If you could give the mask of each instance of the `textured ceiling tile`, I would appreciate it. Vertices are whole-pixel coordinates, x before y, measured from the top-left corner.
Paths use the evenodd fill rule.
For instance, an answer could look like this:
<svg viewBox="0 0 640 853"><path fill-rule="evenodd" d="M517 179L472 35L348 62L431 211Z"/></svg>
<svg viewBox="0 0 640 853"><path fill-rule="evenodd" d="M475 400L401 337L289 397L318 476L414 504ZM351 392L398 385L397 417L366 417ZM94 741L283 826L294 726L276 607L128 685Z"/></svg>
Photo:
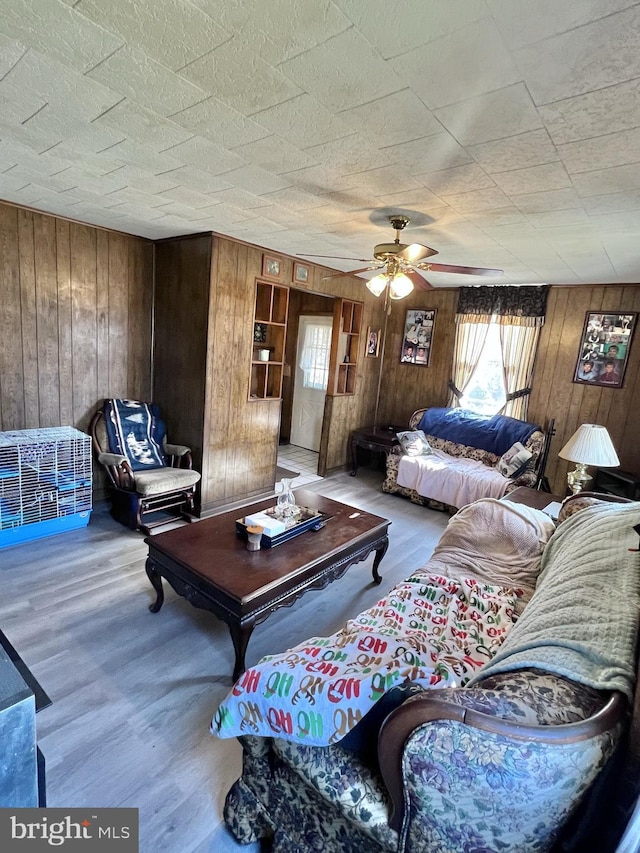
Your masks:
<svg viewBox="0 0 640 853"><path fill-rule="evenodd" d="M83 74L123 45L121 38L96 25L65 5L51 0L2 0L0 19L0 29L5 35L24 43L56 61Z"/></svg>
<svg viewBox="0 0 640 853"><path fill-rule="evenodd" d="M166 148L162 152L182 163L191 165L215 175L223 174L223 173L246 165L247 161L240 153L235 151L231 152L217 144L198 136L192 136L191 138Z"/></svg>
<svg viewBox="0 0 640 853"><path fill-rule="evenodd" d="M419 175L419 179L427 188L440 195L447 195L480 189L484 189L495 186L494 180L476 163L470 164Z"/></svg>
<svg viewBox="0 0 640 853"><path fill-rule="evenodd" d="M558 160L559 156L545 129L540 129L476 145L467 145L467 150L482 167L490 174L549 163Z"/></svg>
<svg viewBox="0 0 640 853"><path fill-rule="evenodd" d="M350 135L353 131L341 115L336 116L314 98L307 94L302 94L285 102L254 114L252 119L271 133L282 133L282 129L286 128L288 141L300 148L304 148Z"/></svg>
<svg viewBox="0 0 640 853"><path fill-rule="evenodd" d="M558 146L558 152L568 172L574 173L600 170L615 166L627 165L633 163L640 163L640 127L627 131L622 131L602 137L594 138Z"/></svg>
<svg viewBox="0 0 640 853"><path fill-rule="evenodd" d="M127 47L118 51L86 74L92 79L100 82L130 99L162 115L166 116L189 107L207 98L207 93L152 59L136 48Z"/></svg>
<svg viewBox="0 0 640 853"><path fill-rule="evenodd" d="M539 44L517 50L514 55L535 103L544 104L564 99L633 79L640 76L640 51L638 47L638 33L640 29L640 9L636 7L626 10L546 40L544 46L545 62L540 61L541 49ZM610 50L613 43L616 47L615 51Z"/></svg>
<svg viewBox="0 0 640 853"><path fill-rule="evenodd" d="M247 116L287 100L301 93L301 89L277 69L270 65L245 46L239 38L233 38L181 70L180 75L235 109Z"/></svg>
<svg viewBox="0 0 640 853"><path fill-rule="evenodd" d="M542 127L543 123L525 87L521 82L492 92L468 99L454 105L436 110L435 114L444 127L463 145L472 145L524 133Z"/></svg>
<svg viewBox="0 0 640 853"><path fill-rule="evenodd" d="M484 0L430 0L429 4L421 0L404 0L400 3L391 4L386 0L367 0L366 4L358 0L335 0L337 6L341 8L357 26L383 57L388 58L398 55L447 35L488 15L488 10Z"/></svg>
<svg viewBox="0 0 640 853"><path fill-rule="evenodd" d="M121 100L121 95L103 85L73 71L30 49L0 82L0 95L18 101L24 100L31 104L37 102L41 105L46 102L51 108L65 112L74 112L83 119L91 120Z"/></svg>
<svg viewBox="0 0 640 853"><path fill-rule="evenodd" d="M234 187L232 188L211 193L210 198L212 202L219 202L236 209L243 210L250 210L270 206L272 202L252 193Z"/></svg>
<svg viewBox="0 0 640 853"><path fill-rule="evenodd" d="M118 35L121 41L138 47L147 55L171 69L176 70L193 61L230 38L230 33L218 24L209 16L190 4L173 0L155 0L147 5L134 0L82 0L77 9L82 15Z"/></svg>
<svg viewBox="0 0 640 853"><path fill-rule="evenodd" d="M558 2L558 0L537 0L534 4L529 0L485 0L507 42L513 49L538 42L634 5L635 0L589 0L589 2Z"/></svg>
<svg viewBox="0 0 640 853"><path fill-rule="evenodd" d="M418 48L388 62L400 77L406 80L428 107L434 110L482 94L503 88L519 81L521 76L507 49L495 24L490 18L486 18L429 44L428 48Z"/></svg>
<svg viewBox="0 0 640 853"><path fill-rule="evenodd" d="M0 79L6 75L9 71L27 51L27 46L4 36L0 32Z"/></svg>
<svg viewBox="0 0 640 853"><path fill-rule="evenodd" d="M580 208L565 209L536 213L531 213L527 215L527 220L535 227L540 229L549 228L554 228L558 226L579 225L588 223L588 217L585 211Z"/></svg>
<svg viewBox="0 0 640 853"><path fill-rule="evenodd" d="M486 228L499 225L503 225L518 224L524 222L525 218L521 211L514 206L476 212L470 212L465 214L468 219L479 228Z"/></svg>
<svg viewBox="0 0 640 853"><path fill-rule="evenodd" d="M360 172L390 164L395 159L387 150L381 151L370 145L361 134L352 134L351 136L307 148L306 152L316 160L319 164L323 164L343 175Z"/></svg>
<svg viewBox="0 0 640 853"><path fill-rule="evenodd" d="M351 177L356 178L357 182L353 188L356 192L370 193L377 196L397 192L416 190L421 187L421 182L411 175L410 170L402 166L392 165L357 173Z"/></svg>
<svg viewBox="0 0 640 853"><path fill-rule="evenodd" d="M124 163L133 165L150 171L155 174L169 171L182 165L180 160L171 156L171 152L167 154L159 153L152 153L147 149L130 140L125 140L103 151L98 157L102 156L106 160L116 159Z"/></svg>
<svg viewBox="0 0 640 853"><path fill-rule="evenodd" d="M563 189L571 186L571 181L561 163L551 163L544 165L534 166L527 168L493 174L495 181L502 190L509 195L520 194L559 189Z"/></svg>
<svg viewBox="0 0 640 853"><path fill-rule="evenodd" d="M157 194L158 205L168 202L176 201L189 206L197 210L204 208L210 208L222 201L213 196L180 186L178 186Z"/></svg>
<svg viewBox="0 0 640 853"><path fill-rule="evenodd" d="M290 186L289 182L285 179L272 174L257 166L249 165L224 174L224 178L232 184L238 187L256 195L262 195L266 193L280 191Z"/></svg>
<svg viewBox="0 0 640 853"><path fill-rule="evenodd" d="M215 176L206 171L190 166L183 166L164 173L164 177L174 182L176 186L183 185L192 189L206 193L210 193L225 189L231 188L233 184L231 180L227 180L227 176Z"/></svg>
<svg viewBox="0 0 640 853"><path fill-rule="evenodd" d="M512 196L512 202L516 204L525 214L579 207L581 206L581 201L574 189L563 189L517 195Z"/></svg>
<svg viewBox="0 0 640 853"><path fill-rule="evenodd" d="M275 66L308 50L351 27L351 21L339 11L336 5L328 0L316 0L310 3L302 3L297 0L243 0L242 6L247 14L241 28L243 37L251 49L257 51L264 60ZM219 14L214 0L208 4L213 17Z"/></svg>
<svg viewBox="0 0 640 853"><path fill-rule="evenodd" d="M466 164L473 162L472 158L458 142L447 131L424 138L389 147L384 150L394 159L411 168L415 174L427 173Z"/></svg>
<svg viewBox="0 0 640 853"><path fill-rule="evenodd" d="M338 112L395 92L406 87L405 83L372 48L357 30L351 29L279 66L283 73L303 90L314 96L328 108Z"/></svg>
<svg viewBox="0 0 640 853"><path fill-rule="evenodd" d="M293 185L312 193L323 193L331 191L341 191L350 189L358 184L358 172L347 175L341 175L336 167L322 165L283 173L282 177L287 180Z"/></svg>
<svg viewBox="0 0 640 853"><path fill-rule="evenodd" d="M247 144L234 149L234 153L240 156L244 161L261 167L276 174L280 174L316 165L316 159L309 153L302 151L294 145L288 142L280 136L273 135Z"/></svg>
<svg viewBox="0 0 640 853"><path fill-rule="evenodd" d="M608 213L593 215L589 217L594 226L599 232L604 231L628 231L631 233L636 233L640 227L640 203L638 209L629 211Z"/></svg>
<svg viewBox="0 0 640 853"><path fill-rule="evenodd" d="M509 202L509 200L502 191L497 188L485 189L443 196L444 200L455 209L462 212L470 212L505 207Z"/></svg>
<svg viewBox="0 0 640 853"><path fill-rule="evenodd" d="M399 192L395 190L390 193L380 194L380 200L383 204L393 206L410 207L419 210L424 213L428 210L440 210L446 207L442 199L430 190L425 187L420 186Z"/></svg>
<svg viewBox="0 0 640 853"><path fill-rule="evenodd" d="M124 140L125 136L122 132L115 131L110 128L90 122L80 120L71 114L61 110L55 111L47 107L35 115L24 124L24 128L31 133L51 139L51 148L55 144L56 148L55 152L56 156L74 159L84 156L87 152L92 153L97 153L114 145Z"/></svg>
<svg viewBox="0 0 640 853"><path fill-rule="evenodd" d="M633 81L562 101L540 108L540 114L554 143L563 144L586 138L603 135L640 126L640 87L637 81Z"/></svg>
<svg viewBox="0 0 640 853"><path fill-rule="evenodd" d="M278 191L263 194L263 198L281 206L296 211L300 211L310 209L316 207L318 203L317 197L294 187L289 187Z"/></svg>
<svg viewBox="0 0 640 853"><path fill-rule="evenodd" d="M573 176L573 182L577 193L581 196L590 196L601 195L640 189L640 168L637 164L614 167L603 170L577 174Z"/></svg>
<svg viewBox="0 0 640 853"><path fill-rule="evenodd" d="M631 191L583 198L582 203L588 215L593 215L606 214L614 212L619 212L640 210L640 191Z"/></svg>
<svg viewBox="0 0 640 853"><path fill-rule="evenodd" d="M193 135L190 131L128 99L124 99L109 110L94 120L94 125L112 128L138 144L148 146L153 152L158 152L189 139Z"/></svg>
<svg viewBox="0 0 640 853"><path fill-rule="evenodd" d="M352 132L375 127L375 136L379 147L385 147L417 139L442 131L442 126L433 114L411 90L407 89L341 112L340 117Z"/></svg>
<svg viewBox="0 0 640 853"><path fill-rule="evenodd" d="M255 122L213 97L210 97L191 107L168 116L172 121L196 134L229 148L268 136L270 132Z"/></svg>

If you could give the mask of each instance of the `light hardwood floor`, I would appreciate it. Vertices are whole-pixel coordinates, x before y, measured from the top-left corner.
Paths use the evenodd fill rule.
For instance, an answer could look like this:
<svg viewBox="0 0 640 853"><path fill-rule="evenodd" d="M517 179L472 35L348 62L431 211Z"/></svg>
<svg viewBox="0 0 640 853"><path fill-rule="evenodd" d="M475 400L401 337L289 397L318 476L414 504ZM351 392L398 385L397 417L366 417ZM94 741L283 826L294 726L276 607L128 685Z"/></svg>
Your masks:
<svg viewBox="0 0 640 853"><path fill-rule="evenodd" d="M231 686L233 651L227 627L208 612L195 609L165 584L165 604L157 615L147 609L155 597L144 570L146 551L143 536L112 521L105 504L98 504L87 528L0 551L0 626L54 701L37 716L38 740L47 762L47 805L61 807L133 806L140 810L140 853L215 853L252 849L233 844L221 823L225 793L240 773L241 749L235 740L218 740L209 734L210 717ZM449 517L414 505L408 500L380 492L381 472L362 468L354 479L344 472L304 487L391 519L390 547L381 565L382 586L371 584L371 557L349 569L345 576L323 590L310 593L256 627L247 651L247 666L265 654L279 652L311 636L332 633L428 559Z"/></svg>

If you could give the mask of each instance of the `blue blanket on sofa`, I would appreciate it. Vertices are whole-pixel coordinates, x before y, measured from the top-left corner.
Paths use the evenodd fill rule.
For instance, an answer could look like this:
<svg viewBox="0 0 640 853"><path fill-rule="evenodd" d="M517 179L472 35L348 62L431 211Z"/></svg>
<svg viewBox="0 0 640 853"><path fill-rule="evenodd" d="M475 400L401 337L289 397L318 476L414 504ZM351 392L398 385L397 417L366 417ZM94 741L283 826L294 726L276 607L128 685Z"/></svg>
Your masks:
<svg viewBox="0 0 640 853"><path fill-rule="evenodd" d="M538 425L499 414L491 416L482 415L460 408L446 408L435 407L427 409L417 427L429 435L493 453L501 457L515 442L525 444L534 431L541 429Z"/></svg>

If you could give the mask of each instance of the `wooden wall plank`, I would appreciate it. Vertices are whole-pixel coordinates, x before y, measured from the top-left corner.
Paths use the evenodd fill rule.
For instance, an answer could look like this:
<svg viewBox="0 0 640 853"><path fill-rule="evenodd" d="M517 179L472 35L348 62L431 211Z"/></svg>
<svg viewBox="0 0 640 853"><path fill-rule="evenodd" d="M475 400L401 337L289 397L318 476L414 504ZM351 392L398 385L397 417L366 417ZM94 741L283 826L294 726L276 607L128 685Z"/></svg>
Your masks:
<svg viewBox="0 0 640 853"><path fill-rule="evenodd" d="M38 424L43 427L59 425L61 416L60 409L59 364L57 268L56 259L56 223L52 217L37 216L34 220L34 250L35 284L37 327L37 364L39 411Z"/></svg>
<svg viewBox="0 0 640 853"><path fill-rule="evenodd" d="M58 294L57 298L58 320L58 360L60 407L60 425L70 425L75 426L73 399L73 385L72 334L73 330L72 317L71 283L70 232L70 225L68 221L56 219L56 269Z"/></svg>
<svg viewBox="0 0 640 853"><path fill-rule="evenodd" d="M18 230L21 322L22 340L22 355L24 386L24 409L25 415L24 428L36 428L39 424L39 394L37 344L37 314L35 288L35 254L33 220L34 214L29 211L18 209Z"/></svg>
<svg viewBox="0 0 640 853"><path fill-rule="evenodd" d="M18 231L18 209L5 205L0 205L0 283L2 294L2 309L0 313L0 339L2 343L0 350L0 428L4 430L23 429L25 424L24 390L25 384L23 365L22 338L22 322L20 300L20 271Z"/></svg>

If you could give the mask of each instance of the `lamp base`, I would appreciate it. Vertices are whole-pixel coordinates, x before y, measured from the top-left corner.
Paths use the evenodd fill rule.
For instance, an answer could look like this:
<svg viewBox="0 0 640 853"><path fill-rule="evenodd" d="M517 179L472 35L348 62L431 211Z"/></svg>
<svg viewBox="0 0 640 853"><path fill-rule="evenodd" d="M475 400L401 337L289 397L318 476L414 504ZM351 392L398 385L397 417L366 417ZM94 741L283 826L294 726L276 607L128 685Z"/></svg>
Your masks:
<svg viewBox="0 0 640 853"><path fill-rule="evenodd" d="M568 473L567 480L570 488L573 494L577 494L582 491L584 491L587 483L593 479L587 472L585 464L577 463L575 470Z"/></svg>

